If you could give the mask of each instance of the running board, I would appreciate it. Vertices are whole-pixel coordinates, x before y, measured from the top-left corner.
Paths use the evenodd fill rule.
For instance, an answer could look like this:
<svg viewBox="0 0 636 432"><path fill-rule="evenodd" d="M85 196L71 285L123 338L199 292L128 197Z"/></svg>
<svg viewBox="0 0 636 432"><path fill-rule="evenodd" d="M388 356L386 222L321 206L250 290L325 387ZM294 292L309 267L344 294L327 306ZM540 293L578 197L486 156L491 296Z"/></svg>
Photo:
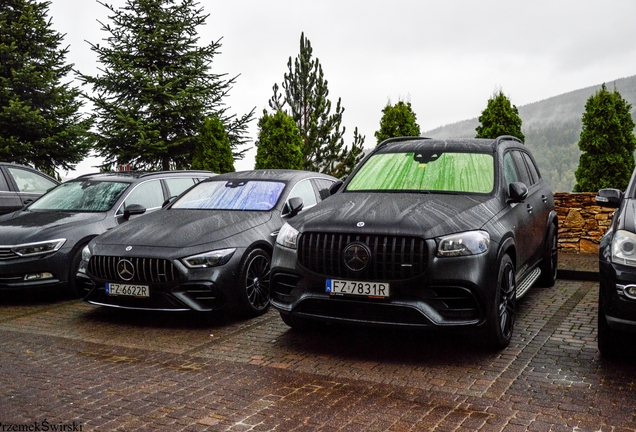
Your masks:
<svg viewBox="0 0 636 432"><path fill-rule="evenodd" d="M520 299L532 286L537 280L541 274L541 270L537 267L517 286L517 290L516 299Z"/></svg>

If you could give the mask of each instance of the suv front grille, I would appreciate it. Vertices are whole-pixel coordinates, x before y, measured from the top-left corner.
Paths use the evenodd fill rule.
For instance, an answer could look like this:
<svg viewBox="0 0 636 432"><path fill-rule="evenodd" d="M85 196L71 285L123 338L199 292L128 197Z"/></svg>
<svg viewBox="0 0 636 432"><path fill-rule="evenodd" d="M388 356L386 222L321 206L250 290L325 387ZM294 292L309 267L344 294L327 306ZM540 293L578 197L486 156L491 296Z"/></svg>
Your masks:
<svg viewBox="0 0 636 432"><path fill-rule="evenodd" d="M400 280L412 278L420 275L425 271L428 257L426 244L423 239L416 237L381 235L322 233L306 232L299 237L298 254L300 264L307 269L315 273L326 276L337 277L364 278L370 280ZM365 270L354 272L345 266L343 252L347 245L354 241L364 243L371 252L370 261Z"/></svg>
<svg viewBox="0 0 636 432"><path fill-rule="evenodd" d="M172 262L164 259L124 257L112 256L92 256L89 262L88 269L90 274L100 279L115 281L130 282L155 283L169 282L176 279L176 273ZM132 278L128 280L123 279L118 272L118 263L122 260L126 260L130 262L134 270Z"/></svg>

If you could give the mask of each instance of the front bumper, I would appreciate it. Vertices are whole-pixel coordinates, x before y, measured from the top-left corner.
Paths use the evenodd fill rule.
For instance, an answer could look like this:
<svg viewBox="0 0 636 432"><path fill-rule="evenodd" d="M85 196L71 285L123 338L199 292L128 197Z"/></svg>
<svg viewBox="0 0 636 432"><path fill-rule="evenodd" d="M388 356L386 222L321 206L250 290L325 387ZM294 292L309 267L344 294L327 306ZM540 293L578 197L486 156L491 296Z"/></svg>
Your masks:
<svg viewBox="0 0 636 432"><path fill-rule="evenodd" d="M70 268L70 262L72 259L72 248L63 248L50 255L2 260L0 262L0 291L10 291L27 290L33 288L55 289L67 284Z"/></svg>
<svg viewBox="0 0 636 432"><path fill-rule="evenodd" d="M599 262L600 283L599 287L600 303L599 314L604 314L609 327L617 331L636 333L636 298L632 298L625 294L626 288L632 285L636 285L636 268L612 263L602 258Z"/></svg>
<svg viewBox="0 0 636 432"><path fill-rule="evenodd" d="M435 254L436 246L434 241L427 241L428 257L426 268L423 274L404 280L376 281L390 283L391 297L378 299L356 296L329 295L326 291L326 282L330 275L312 273L298 263L296 251L276 244L272 264L271 282L272 296L271 304L282 314L323 321L395 327L415 327L458 328L479 326L484 323L494 300L494 285L497 263L496 248L492 248L486 253L474 256L446 258L437 258ZM365 281L363 276L356 280Z"/></svg>

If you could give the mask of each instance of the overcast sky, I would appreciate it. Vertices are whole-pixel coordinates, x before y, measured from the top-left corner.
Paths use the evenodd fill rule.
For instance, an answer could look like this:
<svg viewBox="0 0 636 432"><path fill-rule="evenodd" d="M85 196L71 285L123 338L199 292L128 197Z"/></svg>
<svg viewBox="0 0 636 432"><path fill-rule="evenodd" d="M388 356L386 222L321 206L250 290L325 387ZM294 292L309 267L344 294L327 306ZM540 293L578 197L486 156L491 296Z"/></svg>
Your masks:
<svg viewBox="0 0 636 432"><path fill-rule="evenodd" d="M340 97L344 109L343 124L347 127L346 144L350 145L355 126L366 137L365 146L373 147L383 107L389 102L410 101L422 131L479 116L495 89L501 88L516 106L520 106L574 90L636 74L636 2L631 0L545 0L523 1L499 0L326 0L314 1L292 0L241 0L223 1L203 0L201 5L209 16L206 25L199 28L202 45L222 38L221 53L214 59L212 72L240 75L226 102L232 112L241 115L256 107L257 119L268 105L274 83L282 82L289 58L298 56L301 31L311 41L314 55L322 65L333 106ZM84 73L96 75L96 57L86 41L99 44L107 36L98 21L109 23L108 10L94 0L52 0L49 11L54 29L64 34L69 53L66 60ZM254 168L254 147L246 159L235 163L237 170ZM91 171L91 160L78 165L77 173ZM254 120L250 129L251 139L256 140L257 128ZM109 4L123 7L125 0L107 0Z"/></svg>

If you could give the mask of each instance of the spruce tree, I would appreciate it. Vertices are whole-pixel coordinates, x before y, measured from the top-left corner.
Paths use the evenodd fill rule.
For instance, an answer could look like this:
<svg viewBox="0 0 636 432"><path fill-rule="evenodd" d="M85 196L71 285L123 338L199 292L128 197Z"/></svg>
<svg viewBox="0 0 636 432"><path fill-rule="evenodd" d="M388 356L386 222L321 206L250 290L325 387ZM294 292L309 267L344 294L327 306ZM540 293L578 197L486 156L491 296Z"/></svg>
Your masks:
<svg viewBox="0 0 636 432"><path fill-rule="evenodd" d="M494 92L492 96L488 101L487 106L482 113L479 118L480 125L475 129L477 133L476 138L496 138L503 135L510 135L518 138L524 141L525 137L521 130L522 122L516 106L511 104L510 100L506 97L501 89Z"/></svg>
<svg viewBox="0 0 636 432"><path fill-rule="evenodd" d="M51 23L47 16L50 2L39 2L35 0L3 0L0 4L0 160L31 165L54 176L57 167L69 171L91 151L87 132L91 125L91 120L80 112L82 105L80 91L64 81L74 65L65 63L68 48L59 48L64 36L51 29Z"/></svg>
<svg viewBox="0 0 636 432"><path fill-rule="evenodd" d="M302 33L300 39L300 53L293 62L291 56L288 61L288 72L284 74L283 88L284 94L280 94L278 84L273 86L274 94L269 103L270 107L275 111L284 111L294 119L303 139L303 169L339 176L347 176L362 157L364 139L355 127L352 148L346 148L343 137L347 128L341 126L344 109L339 98L332 114L332 104L329 98L328 83L325 79L321 64L317 58L313 59L313 50L310 42Z"/></svg>
<svg viewBox="0 0 636 432"><path fill-rule="evenodd" d="M579 159L579 165L575 173L577 183L574 188L574 192L595 192L603 188L614 188L625 190L635 165L634 154L636 147L636 139L633 132L635 124L630 113L631 105L625 101L616 89L612 92L608 91L604 83L600 90L587 100L584 113L582 117L582 129L579 142L579 147L582 152Z"/></svg>
<svg viewBox="0 0 636 432"><path fill-rule="evenodd" d="M223 122L217 116L213 116L205 119L198 136L196 145L192 160L191 169L195 169L208 170L219 174L235 171L234 163L230 141L224 128Z"/></svg>
<svg viewBox="0 0 636 432"><path fill-rule="evenodd" d="M110 10L112 24L104 24L101 29L109 34L105 46L90 43L91 49L97 54L101 73L96 76L81 75L82 81L92 87L93 93L89 96L94 105L98 120L95 136L100 155L104 157L104 166L115 164L129 164L136 169L184 169L190 166L199 131L206 117L215 116L222 121L229 138L234 158L241 159L247 149L238 149L247 142L246 131L254 111L239 117L229 114L223 101L237 78L211 72L212 63L221 46L220 41L214 41L204 47L199 44L197 29L207 18L197 0L127 0L124 6L119 8L99 2Z"/></svg>
<svg viewBox="0 0 636 432"><path fill-rule="evenodd" d="M256 143L257 149L255 161L255 169L303 169L303 155L302 151L303 143L302 137L292 117L281 111L277 111L274 115L269 115L265 109L263 115L259 120L258 124L259 132L258 139Z"/></svg>
<svg viewBox="0 0 636 432"><path fill-rule="evenodd" d="M399 101L394 106L389 102L382 111L383 115L380 121L380 129L374 133L378 144L388 138L406 136L419 136L421 132L416 120L416 116L412 109L410 101L406 103Z"/></svg>

